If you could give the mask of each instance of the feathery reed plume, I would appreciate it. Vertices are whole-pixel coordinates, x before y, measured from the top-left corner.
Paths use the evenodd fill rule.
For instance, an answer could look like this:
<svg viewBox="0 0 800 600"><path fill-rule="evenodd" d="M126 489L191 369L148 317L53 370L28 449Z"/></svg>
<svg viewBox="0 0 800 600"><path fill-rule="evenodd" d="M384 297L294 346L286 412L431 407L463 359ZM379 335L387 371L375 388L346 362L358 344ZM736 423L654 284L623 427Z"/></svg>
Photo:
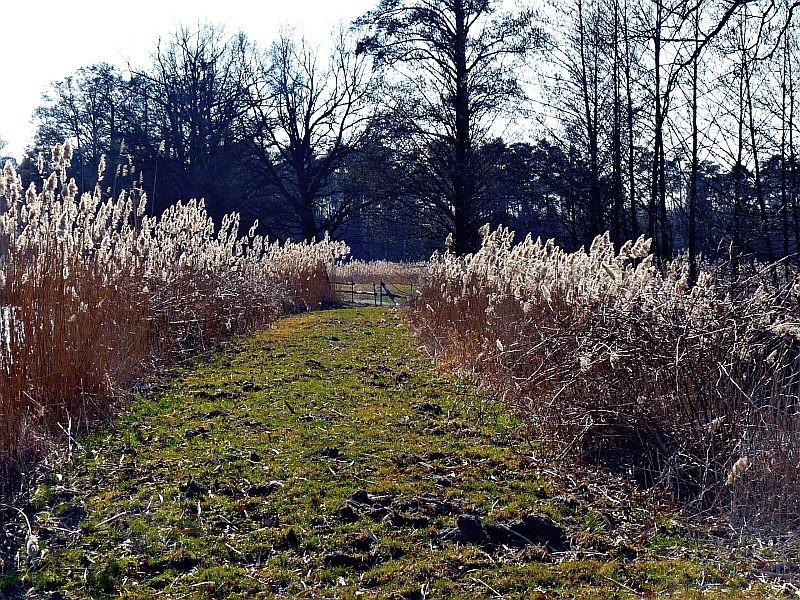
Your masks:
<svg viewBox="0 0 800 600"><path fill-rule="evenodd" d="M170 207L159 219L145 216L146 196L137 185L113 198L104 198L99 184L94 193L77 196L77 186L66 175L73 154L70 143L55 146L51 155L53 171L39 192L32 183L26 190L10 162L2 171L0 191L6 209L0 214L0 467L0 478L38 458L69 423L78 434L112 415L115 403L153 361L167 361L214 346L224 338L262 328L286 311L319 307L330 296L327 271L350 251L343 243L331 241L303 244L269 242L251 230L240 238L240 215L226 215L217 231L202 202L193 200ZM103 158L99 168L101 178L106 165Z"/></svg>
<svg viewBox="0 0 800 600"><path fill-rule="evenodd" d="M734 285L714 276L708 264L693 287L688 286L688 266L675 260L662 272L654 267L648 239L627 242L616 252L607 233L596 238L589 249L567 254L552 241L534 240L529 236L515 245L513 232L501 227L494 231L485 230L481 249L472 256L458 257L448 252L433 256L420 294L409 313L413 326L434 357L473 378L507 401L529 424L544 453L600 463L625 472L644 485L660 485L695 508L726 507L731 496L743 494L750 500L734 504L738 522L795 525L800 521L800 413L797 403L800 379L800 314L790 292L755 278L750 286ZM748 477L738 477L745 463L730 471L738 456L748 456Z"/></svg>

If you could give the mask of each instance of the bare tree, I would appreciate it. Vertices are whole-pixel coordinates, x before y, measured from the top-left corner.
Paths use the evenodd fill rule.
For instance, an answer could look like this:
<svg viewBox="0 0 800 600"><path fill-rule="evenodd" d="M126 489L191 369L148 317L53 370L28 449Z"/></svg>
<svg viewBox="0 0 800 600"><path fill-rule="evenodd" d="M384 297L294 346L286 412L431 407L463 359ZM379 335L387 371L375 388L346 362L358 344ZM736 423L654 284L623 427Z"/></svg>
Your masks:
<svg viewBox="0 0 800 600"><path fill-rule="evenodd" d="M700 21L700 8L703 4L699 3L698 7L693 16L693 28L695 45L691 67L690 88L690 113L691 131L690 172L688 202L688 233L687 237L690 285L694 285L698 279L697 224L698 200L698 180L700 159L699 155L698 98L699 76L699 62L700 56L697 50L699 43Z"/></svg>
<svg viewBox="0 0 800 600"><path fill-rule="evenodd" d="M231 209L224 205L229 194L230 182L229 177L238 159L237 147L242 143L244 118L249 109L250 87L253 83L252 64L253 50L244 34L226 37L222 28L206 24L194 30L181 27L169 39L159 41L148 69L135 72L143 102L150 114L143 116L150 130L137 137L139 144L148 147L138 149L158 161L159 178L168 202L192 197L205 198L211 215L217 217Z"/></svg>
<svg viewBox="0 0 800 600"><path fill-rule="evenodd" d="M546 43L547 55L555 67L545 78L544 88L554 116L563 126L559 137L575 151L583 167L581 171L585 176L573 181L580 200L571 212L576 222L570 226L579 232L580 243L586 245L611 226L615 241L620 241L622 178L622 163L621 80L617 22L614 18L618 8L616 0L576 0L558 5L551 28L557 33Z"/></svg>
<svg viewBox="0 0 800 600"><path fill-rule="evenodd" d="M124 80L118 69L106 63L99 63L91 66L80 68L73 74L51 83L49 90L43 96L43 104L34 110L34 119L36 123L35 150L47 153L53 145L69 138L75 150L73 161L77 182L83 190L90 189L95 185L97 168L101 155L113 156L119 148L125 129L125 108L128 82Z"/></svg>
<svg viewBox="0 0 800 600"><path fill-rule="evenodd" d="M427 183L413 201L427 208L433 221L424 221L425 227L439 227L453 234L454 250L460 254L475 251L479 245L478 230L485 215L486 185L480 150L491 137L492 127L498 119L508 118L524 96L514 65L540 43L542 37L531 10L502 14L493 0L381 0L376 8L355 21L364 35L359 50L374 55L378 64L391 74L393 85L385 91L395 124L416 157L414 169Z"/></svg>
<svg viewBox="0 0 800 600"><path fill-rule="evenodd" d="M346 158L361 144L368 132L374 116L370 95L374 79L368 57L356 54L343 32L339 34L330 56L324 59L303 40L296 40L286 32L272 46L260 72L258 88L251 94L251 110L249 122L249 136L252 142L259 193L256 200L262 204L270 195L279 199L278 205L272 205L288 226L290 232L308 240L319 239L327 232L333 234L368 200L341 193Z"/></svg>

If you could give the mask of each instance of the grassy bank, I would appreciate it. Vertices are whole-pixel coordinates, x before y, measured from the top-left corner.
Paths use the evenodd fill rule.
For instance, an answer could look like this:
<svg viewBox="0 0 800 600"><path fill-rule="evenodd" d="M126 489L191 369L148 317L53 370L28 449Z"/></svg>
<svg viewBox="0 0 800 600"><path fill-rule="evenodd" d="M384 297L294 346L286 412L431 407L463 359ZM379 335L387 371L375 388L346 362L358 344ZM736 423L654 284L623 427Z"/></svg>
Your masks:
<svg viewBox="0 0 800 600"><path fill-rule="evenodd" d="M731 554L728 529L692 528L667 503L645 496L622 481L594 471L564 471L539 459L520 426L503 407L477 394L474 388L435 369L421 355L398 314L388 309L351 309L308 314L281 320L273 330L226 344L224 352L199 356L161 387L144 393L116 429L82 441L70 468L55 473L38 490L29 514L36 539L22 555L23 569L4 578L7 594L19 580L38 598L246 598L297 597L385 598L486 597L645 597L670 593L682 597L763 597L772 589L756 582L755 568L778 570L768 557L746 563Z"/></svg>

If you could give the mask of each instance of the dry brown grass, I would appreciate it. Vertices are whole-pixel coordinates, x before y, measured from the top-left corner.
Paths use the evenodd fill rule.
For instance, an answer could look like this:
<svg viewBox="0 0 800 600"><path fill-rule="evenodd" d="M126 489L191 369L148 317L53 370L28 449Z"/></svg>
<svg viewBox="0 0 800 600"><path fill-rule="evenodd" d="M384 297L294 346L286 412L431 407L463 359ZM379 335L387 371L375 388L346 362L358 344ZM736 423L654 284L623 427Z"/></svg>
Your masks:
<svg viewBox="0 0 800 600"><path fill-rule="evenodd" d="M726 508L738 525L792 527L800 523L800 407L797 400L800 381L800 325L796 293L761 283L748 286L732 285L703 271L696 286L688 287L688 269L675 262L663 274L653 266L646 239L628 243L616 253L606 235L597 238L588 252L565 253L555 245L527 239L514 246L512 232L502 229L485 235L482 250L464 259L447 254L433 258L426 281L410 313L414 326L433 355L504 397L530 425L531 432L548 455L601 463L629 474L645 485L660 485L697 510Z"/></svg>
<svg viewBox="0 0 800 600"><path fill-rule="evenodd" d="M3 315L0 339L0 481L31 462L66 432L75 435L113 414L114 401L156 361L169 361L214 346L227 337L264 327L284 312L319 307L331 295L327 274L330 265L347 254L346 245L326 240L315 244L271 243L251 232L239 237L239 215L228 215L217 232L201 200L174 205L158 219L145 216L145 195L135 187L116 198L103 198L100 191L78 197L74 182L66 178L72 151L68 145L54 148L51 174L40 191L25 186L9 163L0 176L0 198L8 207L0 216L0 306Z"/></svg>
<svg viewBox="0 0 800 600"><path fill-rule="evenodd" d="M367 261L353 260L336 266L334 276L337 281L344 281L362 285L383 282L393 286L403 286L417 285L427 269L427 263L379 261Z"/></svg>

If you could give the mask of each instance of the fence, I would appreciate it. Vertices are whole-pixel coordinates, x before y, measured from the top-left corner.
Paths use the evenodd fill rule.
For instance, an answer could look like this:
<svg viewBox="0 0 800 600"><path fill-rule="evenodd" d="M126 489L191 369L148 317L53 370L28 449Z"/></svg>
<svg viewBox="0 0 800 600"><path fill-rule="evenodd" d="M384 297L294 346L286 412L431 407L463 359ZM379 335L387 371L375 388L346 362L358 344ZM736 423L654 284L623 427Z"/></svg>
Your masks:
<svg viewBox="0 0 800 600"><path fill-rule="evenodd" d="M348 302L352 304L383 306L385 298L392 306L396 306L407 300L414 292L414 285L410 284L407 292L397 287L382 281L378 283L372 282L369 290L369 284L357 283L353 281L332 281L334 295L344 302Z"/></svg>

